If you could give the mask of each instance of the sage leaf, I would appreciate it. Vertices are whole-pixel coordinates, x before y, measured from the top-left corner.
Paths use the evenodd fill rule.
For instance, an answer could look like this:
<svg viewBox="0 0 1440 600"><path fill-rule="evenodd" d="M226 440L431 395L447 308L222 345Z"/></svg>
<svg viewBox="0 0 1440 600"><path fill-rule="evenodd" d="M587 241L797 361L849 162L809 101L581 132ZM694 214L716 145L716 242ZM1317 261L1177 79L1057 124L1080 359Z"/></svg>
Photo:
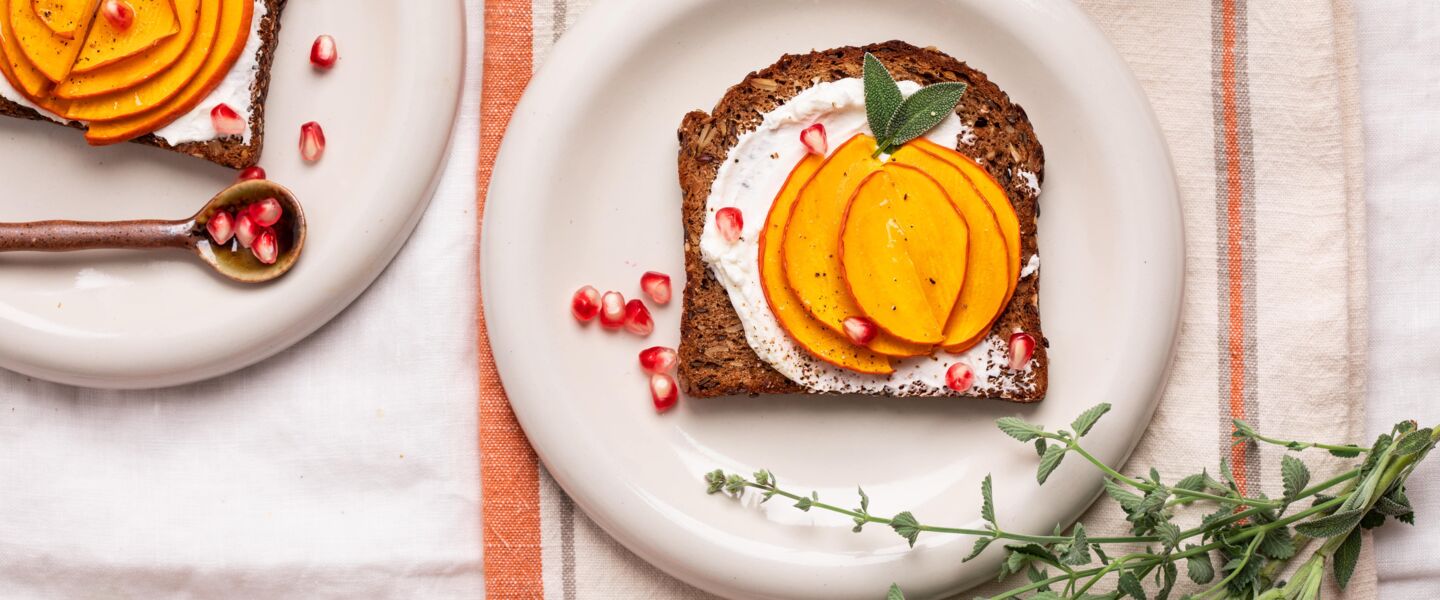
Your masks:
<svg viewBox="0 0 1440 600"><path fill-rule="evenodd" d="M982 552L996 539L991 537L982 537L977 539L970 554L961 561L963 562L968 562L981 555Z"/></svg>
<svg viewBox="0 0 1440 600"><path fill-rule="evenodd" d="M954 112L960 100L968 88L967 84L955 82L945 82L930 85L917 91L904 100L892 117L887 128L887 135L883 142L885 148L897 147L922 135L943 121Z"/></svg>
<svg viewBox="0 0 1440 600"><path fill-rule="evenodd" d="M1086 435L1096 423L1103 416L1111 410L1111 405L1108 403L1102 403L1085 411L1073 422L1071 426L1075 431L1076 437L1082 437Z"/></svg>
<svg viewBox="0 0 1440 600"><path fill-rule="evenodd" d="M1347 511L1335 513L1324 517L1297 524L1294 529L1299 533L1314 538L1328 538L1347 533L1356 526L1364 515L1361 508Z"/></svg>
<svg viewBox="0 0 1440 600"><path fill-rule="evenodd" d="M813 506L813 502L810 498L806 497L802 497L795 503L794 507L804 512L808 512Z"/></svg>
<svg viewBox="0 0 1440 600"><path fill-rule="evenodd" d="M1333 569L1334 575L1341 589L1346 587L1354 572L1362 547L1362 538L1360 530L1353 530L1335 551Z"/></svg>
<svg viewBox="0 0 1440 600"><path fill-rule="evenodd" d="M1310 473L1304 462L1286 453L1282 458L1281 471L1284 490L1284 502L1288 503L1293 502L1306 487L1310 480Z"/></svg>
<svg viewBox="0 0 1440 600"><path fill-rule="evenodd" d="M905 600L903 593L897 584L892 584L887 594L886 600Z"/></svg>
<svg viewBox="0 0 1440 600"><path fill-rule="evenodd" d="M868 496L861 487L857 486L857 491L860 498L860 508L859 512L868 514L868 509L870 500Z"/></svg>
<svg viewBox="0 0 1440 600"><path fill-rule="evenodd" d="M1349 445L1342 447L1329 449L1329 453L1334 456L1344 458L1351 458L1356 457L1364 450L1357 446Z"/></svg>
<svg viewBox="0 0 1440 600"><path fill-rule="evenodd" d="M1017 417L1003 417L995 421L1000 430L1011 437L1021 442L1028 442L1040 437L1044 430L1040 427L1027 422Z"/></svg>
<svg viewBox="0 0 1440 600"><path fill-rule="evenodd" d="M1197 584L1206 584L1213 580L1215 573L1213 565L1211 561L1209 553L1205 552L1187 557L1187 575L1191 581ZM1190 545L1187 550L1196 547Z"/></svg>
<svg viewBox="0 0 1440 600"><path fill-rule="evenodd" d="M1120 575L1118 582L1119 591L1130 596L1136 600L1147 600L1146 594L1140 582L1131 571L1123 571Z"/></svg>
<svg viewBox="0 0 1440 600"><path fill-rule="evenodd" d="M863 62L863 78L866 110L868 123L875 138L882 141L890 138L890 124L904 101L904 97L898 85L884 65L872 54L866 52Z"/></svg>
<svg viewBox="0 0 1440 600"><path fill-rule="evenodd" d="M895 532L902 537L908 540L910 546L913 547L918 537L920 531L918 522L910 511L906 511L898 514L891 519L890 525Z"/></svg>
<svg viewBox="0 0 1440 600"><path fill-rule="evenodd" d="M995 525L997 520L995 514L992 491L992 476L988 474L983 480L981 488L982 494L982 518L988 523Z"/></svg>
<svg viewBox="0 0 1440 600"><path fill-rule="evenodd" d="M1041 458L1037 472L1037 483L1044 484L1048 478L1061 463L1066 452L1066 448L1062 446L1050 446Z"/></svg>
<svg viewBox="0 0 1440 600"><path fill-rule="evenodd" d="M1394 454L1401 457L1415 454L1428 448L1431 442L1431 429L1425 428L1407 434L1399 440L1394 450Z"/></svg>
<svg viewBox="0 0 1440 600"><path fill-rule="evenodd" d="M1072 566L1082 566L1090 563L1092 560L1089 550L1089 545L1083 524L1077 522L1074 527L1072 541L1063 561L1066 564Z"/></svg>

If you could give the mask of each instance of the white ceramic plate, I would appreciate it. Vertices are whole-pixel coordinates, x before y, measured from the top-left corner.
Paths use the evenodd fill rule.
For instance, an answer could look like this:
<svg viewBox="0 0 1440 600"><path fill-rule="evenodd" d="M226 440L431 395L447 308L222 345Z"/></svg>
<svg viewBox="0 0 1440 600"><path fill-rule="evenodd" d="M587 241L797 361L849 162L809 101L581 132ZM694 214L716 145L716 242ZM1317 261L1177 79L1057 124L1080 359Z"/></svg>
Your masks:
<svg viewBox="0 0 1440 600"><path fill-rule="evenodd" d="M1089 440L1098 456L1115 465L1123 461L1146 427L1164 382L1178 325L1183 269L1182 231L1177 188L1166 146L1139 86L1113 49L1079 9L1065 2L994 2L987 0L837 0L829 2L760 0L609 1L597 4L556 47L519 106L500 154L485 220L482 274L490 335L501 376L518 417L551 473L595 521L638 555L700 588L735 598L878 598L896 580L916 599L954 591L994 576L999 551L962 565L972 538L922 534L915 550L883 526L853 535L848 519L773 502L762 506L704 494L702 474L717 467L744 473L770 467L788 487L854 506L856 484L863 484L878 515L911 510L926 523L978 525L980 479L993 472L1002 527L1039 534L1076 517L1099 491L1099 479L1078 460L1069 460L1042 490L1035 483L1035 450L1003 436L991 422L1010 414L1062 428L1084 409L1104 401L1116 406ZM1031 115L1047 156L1040 237L1043 277L1041 308L1052 359L1050 397L1038 406L948 399L894 400L859 397L777 397L686 400L670 414L655 415L635 355L644 346L678 342L679 301L656 311L657 332L646 340L577 325L568 314L569 295L584 283L637 295L639 274L650 269L682 274L680 192L675 178L676 128L685 111L711 107L728 87L784 53L893 39L938 47L988 73Z"/></svg>
<svg viewBox="0 0 1440 600"><path fill-rule="evenodd" d="M247 287L225 281L185 254L108 251L60 255L0 254L0 366L32 376L77 385L126 388L167 386L213 377L255 363L295 343L334 317L375 279L407 239L429 200L458 106L464 56L464 7L462 1L315 0L291 2L284 12L268 107L263 165L271 178L293 189L306 209L311 231L301 262L286 278L264 287ZM235 177L235 172L189 157L129 144L99 149L88 148L78 132L43 123L0 118L0 222L57 219L98 220L188 217ZM325 127L329 147L321 163L306 167L297 151L300 124L314 119ZM340 45L341 61L330 73L316 74L308 63L310 44L318 34L332 34Z"/></svg>

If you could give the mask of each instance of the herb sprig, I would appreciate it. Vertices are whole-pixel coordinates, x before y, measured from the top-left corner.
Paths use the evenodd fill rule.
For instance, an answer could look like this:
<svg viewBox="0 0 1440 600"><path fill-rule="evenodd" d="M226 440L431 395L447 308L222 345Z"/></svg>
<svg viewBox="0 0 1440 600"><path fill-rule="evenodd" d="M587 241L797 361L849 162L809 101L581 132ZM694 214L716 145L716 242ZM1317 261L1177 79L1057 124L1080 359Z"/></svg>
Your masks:
<svg viewBox="0 0 1440 600"><path fill-rule="evenodd" d="M1380 526L1389 518L1413 525L1413 508L1405 492L1406 480L1440 439L1440 429L1420 428L1412 421L1401 422L1368 447L1282 440L1262 435L1242 420L1234 420L1233 441L1277 445L1296 453L1317 448L1343 458L1358 458L1358 465L1315 485L1304 461L1287 452L1281 459L1282 491L1278 497L1243 495L1227 462L1222 459L1216 477L1204 469L1168 484L1154 468L1144 475L1126 476L1100 461L1079 443L1111 408L1104 403L1084 412L1066 429L1051 430L1011 416L997 420L997 426L1011 438L1034 445L1039 458L1036 479L1042 485L1070 453L1081 457L1103 474L1105 492L1118 503L1131 527L1126 535L1092 536L1079 521L1066 530L1057 526L1052 535L1029 535L1002 530L996 511L990 475L981 482L981 529L944 527L921 523L910 510L888 517L870 513L870 498L858 487L859 505L849 509L822 501L817 493L801 494L784 489L770 470L756 471L751 478L717 469L705 475L709 493L742 497L749 489L767 501L779 496L791 500L799 511L822 510L851 517L856 533L868 525L887 526L913 545L922 532L976 536L968 562L999 542L1006 552L998 578L1024 573L1029 582L990 599L1027 598L1034 600L1167 600L1176 589L1182 569L1197 590L1183 595L1187 599L1316 600L1328 570L1343 589L1353 575L1362 545L1361 531ZM1175 522L1178 513L1202 504L1211 508L1195 527L1184 529ZM1279 579L1281 571L1303 558L1288 581ZM899 586L891 586L886 600L904 600Z"/></svg>
<svg viewBox="0 0 1440 600"><path fill-rule="evenodd" d="M965 83L945 82L928 85L905 97L889 71L873 54L866 52L863 62L863 80L868 124L878 143L876 156L889 153L906 143L922 135L941 123L948 115L952 114L969 86Z"/></svg>

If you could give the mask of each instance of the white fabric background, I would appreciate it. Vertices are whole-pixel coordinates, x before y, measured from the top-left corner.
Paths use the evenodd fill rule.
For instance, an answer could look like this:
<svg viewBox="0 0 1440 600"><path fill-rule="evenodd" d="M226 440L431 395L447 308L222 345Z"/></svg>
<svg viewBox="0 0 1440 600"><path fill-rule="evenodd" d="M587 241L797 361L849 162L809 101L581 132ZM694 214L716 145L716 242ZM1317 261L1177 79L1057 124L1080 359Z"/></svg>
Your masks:
<svg viewBox="0 0 1440 600"><path fill-rule="evenodd" d="M1440 91L1440 2L1429 0L1363 0L1356 3L1364 121L1366 129L1367 196L1369 227L1370 339L1368 429L1376 436L1401 419L1414 418L1429 426L1440 422L1440 404L1435 396L1440 379L1440 223ZM1433 598L1440 579L1440 561L1434 554L1436 536L1440 536L1440 465L1427 463L1412 481L1410 496L1416 504L1418 528L1386 526L1375 535L1382 598Z"/></svg>
<svg viewBox="0 0 1440 600"><path fill-rule="evenodd" d="M0 372L0 597L392 598L482 596L474 362L474 168L477 148L482 0L467 0L471 14L466 92L445 176L425 219L399 258L353 307L311 338L273 360L219 380L173 390L127 393L82 391ZM1440 4L1430 0L1360 0L1357 5L1366 138L1370 242L1371 344L1369 425L1374 434L1402 417L1440 423L1440 404L1431 399L1440 374L1440 122ZM1415 529L1387 527L1377 535L1382 598L1429 598L1440 579L1440 562L1428 551L1440 529L1440 470L1429 464L1412 485L1421 525Z"/></svg>

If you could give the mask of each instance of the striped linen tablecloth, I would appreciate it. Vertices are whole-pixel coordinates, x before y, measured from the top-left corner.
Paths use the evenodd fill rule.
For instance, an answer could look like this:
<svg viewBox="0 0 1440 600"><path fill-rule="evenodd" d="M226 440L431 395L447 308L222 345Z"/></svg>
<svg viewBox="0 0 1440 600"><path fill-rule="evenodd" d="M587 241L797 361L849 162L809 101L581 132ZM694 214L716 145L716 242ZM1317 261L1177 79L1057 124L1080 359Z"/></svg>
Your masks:
<svg viewBox="0 0 1440 600"><path fill-rule="evenodd" d="M1080 0L1118 48L1146 88L1172 149L1183 196L1187 251L1184 323L1171 381L1151 427L1130 461L1135 469L1155 466L1165 473L1189 472L1229 458L1237 480L1249 492L1278 489L1280 450L1230 444L1230 419L1242 418L1279 437L1348 441L1363 437L1366 334L1366 261L1361 139L1352 15L1348 0ZM478 316L484 565L488 598L700 598L706 595L673 579L628 553L584 516L546 474L512 414L492 362L482 314ZM482 215L492 165L509 117L530 77L554 43L591 3L586 0L486 0L478 207ZM1368 544L1345 598L1375 598L1375 571ZM1118 508L1101 503L1084 520L1091 531L1122 529ZM1333 467L1320 458L1306 457L1319 475Z"/></svg>

